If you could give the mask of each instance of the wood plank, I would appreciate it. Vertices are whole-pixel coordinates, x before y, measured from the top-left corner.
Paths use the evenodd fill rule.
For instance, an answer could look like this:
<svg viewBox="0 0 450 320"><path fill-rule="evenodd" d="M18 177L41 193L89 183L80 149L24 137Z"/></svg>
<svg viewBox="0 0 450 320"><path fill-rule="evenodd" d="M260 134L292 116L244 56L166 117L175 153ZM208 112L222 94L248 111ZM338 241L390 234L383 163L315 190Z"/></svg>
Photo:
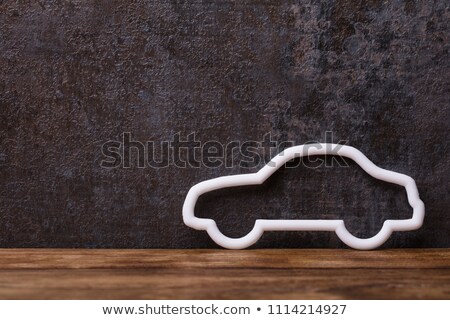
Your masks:
<svg viewBox="0 0 450 320"><path fill-rule="evenodd" d="M371 251L342 250L330 249L275 249L253 250L200 250L116 249L0 249L0 269L72 269L95 268L121 269L160 268L271 268L279 269L318 268L332 269L337 268L426 268L450 268L450 249L398 249Z"/></svg>
<svg viewBox="0 0 450 320"><path fill-rule="evenodd" d="M115 250L65 249L0 249L0 299L349 299L450 299L450 249L417 249L366 251L344 250L245 250L241 251L219 250Z"/></svg>
<svg viewBox="0 0 450 320"><path fill-rule="evenodd" d="M304 269L300 270L240 269L193 270L141 269L128 270L120 269L84 269L78 270L0 270L0 299L184 299L350 299L437 299L450 298L450 274L449 270L393 269L380 270L374 269Z"/></svg>

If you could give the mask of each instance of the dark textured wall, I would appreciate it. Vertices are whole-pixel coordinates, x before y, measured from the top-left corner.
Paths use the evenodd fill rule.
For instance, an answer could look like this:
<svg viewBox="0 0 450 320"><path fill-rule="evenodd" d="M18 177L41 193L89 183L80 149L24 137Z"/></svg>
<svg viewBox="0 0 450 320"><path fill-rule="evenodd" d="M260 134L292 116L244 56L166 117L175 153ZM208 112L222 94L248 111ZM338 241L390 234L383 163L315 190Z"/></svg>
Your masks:
<svg viewBox="0 0 450 320"><path fill-rule="evenodd" d="M4 1L0 5L0 247L215 247L206 233L192 230L182 223L181 207L189 187L202 180L227 174L255 172L255 168L176 168L101 168L101 145L108 140L121 139L122 132L130 132L135 140L170 140L177 131L183 136L195 131L198 141L215 140L225 143L234 140L260 140L268 131L278 140L292 140L299 144L313 140L324 141L325 131L332 131L335 141L343 139L361 150L379 166L407 174L416 179L426 210L425 226L419 231L394 234L385 246L402 247L450 247L449 190L449 2L445 0L427 1L331 1L275 1L271 0L241 1ZM411 217L403 188L374 180L353 163L347 168L334 167L282 169L263 186L213 192L203 197L198 205L199 216L214 217L226 235L241 236L250 230L256 218L343 218L354 234L366 237L376 234L384 220ZM342 247L340 240L333 233L265 233L257 247Z"/></svg>

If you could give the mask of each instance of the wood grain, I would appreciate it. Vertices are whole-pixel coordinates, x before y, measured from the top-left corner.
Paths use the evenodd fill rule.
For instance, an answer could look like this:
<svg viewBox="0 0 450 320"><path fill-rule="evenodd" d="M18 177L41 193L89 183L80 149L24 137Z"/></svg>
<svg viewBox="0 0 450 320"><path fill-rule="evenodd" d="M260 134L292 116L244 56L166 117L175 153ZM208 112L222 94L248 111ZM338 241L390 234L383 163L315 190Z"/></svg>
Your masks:
<svg viewBox="0 0 450 320"><path fill-rule="evenodd" d="M421 249L366 251L342 250L250 250L239 251L217 250L107 250L71 249L0 249L0 298L5 299L351 299L450 299L450 249Z"/></svg>

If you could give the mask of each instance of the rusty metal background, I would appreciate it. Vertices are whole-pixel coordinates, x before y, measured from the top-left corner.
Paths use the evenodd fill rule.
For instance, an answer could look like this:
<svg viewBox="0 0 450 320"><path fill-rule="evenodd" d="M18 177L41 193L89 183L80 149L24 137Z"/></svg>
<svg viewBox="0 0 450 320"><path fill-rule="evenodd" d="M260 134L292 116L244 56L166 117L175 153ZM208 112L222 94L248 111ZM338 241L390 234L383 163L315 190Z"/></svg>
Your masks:
<svg viewBox="0 0 450 320"><path fill-rule="evenodd" d="M13 1L3 0L0 6L0 247L206 248L215 246L206 234L184 227L181 216L182 203L189 187L202 180L226 174L255 172L247 168L136 168L103 169L101 145L109 140L119 140L123 132L130 132L135 140L169 141L177 131L184 136L194 131L200 141L260 140L269 131L278 141L291 140L299 144L312 140L323 141L325 131L332 131L336 141L343 139L361 150L379 166L407 174L415 178L426 207L426 221L421 231L393 234L386 247L449 247L449 122L449 2L444 0L428 1L283 0L207 1ZM262 186L215 192L202 198L198 207L199 215L216 219L221 229L230 236L242 236L250 230L256 218L344 218L350 230L361 237L375 234L384 220L410 217L410 212L403 189L370 178L353 163L349 168L283 169ZM335 235L328 233L265 233L257 247L343 247Z"/></svg>

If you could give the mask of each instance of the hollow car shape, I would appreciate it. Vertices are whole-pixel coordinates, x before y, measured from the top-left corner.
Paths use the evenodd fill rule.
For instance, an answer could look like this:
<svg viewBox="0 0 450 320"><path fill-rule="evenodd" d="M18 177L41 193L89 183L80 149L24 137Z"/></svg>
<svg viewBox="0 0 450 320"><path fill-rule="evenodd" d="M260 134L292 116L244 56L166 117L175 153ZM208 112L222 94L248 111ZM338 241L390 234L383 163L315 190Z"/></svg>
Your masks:
<svg viewBox="0 0 450 320"><path fill-rule="evenodd" d="M259 240L264 231L334 231L343 242L354 249L367 250L373 249L381 245L389 238L393 231L406 231L418 229L422 226L425 211L424 204L421 200L414 180L407 175L380 168L373 163L361 152L355 148L344 145L319 143L295 146L285 150L276 156L266 165L256 173L223 176L198 183L189 190L183 206L183 220L186 225L197 230L206 230L210 237L220 246L231 249L242 249L250 246ZM381 229L374 237L364 239L353 236L346 228L343 220L277 220L257 219L253 228L246 236L239 238L231 238L222 234L214 220L196 217L194 211L197 200L202 194L218 189L248 185L260 185L277 170L287 162L297 157L310 156L316 155L335 155L349 158L353 160L372 177L405 187L408 201L413 210L412 217L408 219L396 220L386 220Z"/></svg>

